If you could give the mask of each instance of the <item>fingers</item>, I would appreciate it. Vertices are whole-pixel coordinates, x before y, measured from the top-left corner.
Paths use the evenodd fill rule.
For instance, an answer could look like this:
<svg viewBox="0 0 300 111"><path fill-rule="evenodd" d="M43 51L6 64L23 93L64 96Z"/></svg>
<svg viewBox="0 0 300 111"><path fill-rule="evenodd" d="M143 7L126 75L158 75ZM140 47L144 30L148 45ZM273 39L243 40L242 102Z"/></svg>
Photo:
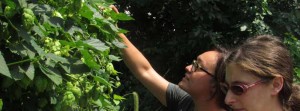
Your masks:
<svg viewBox="0 0 300 111"><path fill-rule="evenodd" d="M110 8L117 13L119 13L118 9L113 5L110 5Z"/></svg>
<svg viewBox="0 0 300 111"><path fill-rule="evenodd" d="M110 5L109 8L111 8L114 12L119 13L118 9L113 5ZM101 10L104 10L105 8L101 6L99 6L97 7Z"/></svg>

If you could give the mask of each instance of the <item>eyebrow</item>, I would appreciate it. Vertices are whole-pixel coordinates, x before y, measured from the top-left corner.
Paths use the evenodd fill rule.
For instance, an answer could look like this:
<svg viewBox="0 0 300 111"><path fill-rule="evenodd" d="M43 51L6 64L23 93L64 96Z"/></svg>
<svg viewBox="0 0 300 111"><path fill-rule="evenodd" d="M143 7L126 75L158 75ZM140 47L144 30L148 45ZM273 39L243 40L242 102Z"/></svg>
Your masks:
<svg viewBox="0 0 300 111"><path fill-rule="evenodd" d="M203 64L203 62L201 58L198 59L197 57L197 62L199 62L199 63L203 69L208 70Z"/></svg>

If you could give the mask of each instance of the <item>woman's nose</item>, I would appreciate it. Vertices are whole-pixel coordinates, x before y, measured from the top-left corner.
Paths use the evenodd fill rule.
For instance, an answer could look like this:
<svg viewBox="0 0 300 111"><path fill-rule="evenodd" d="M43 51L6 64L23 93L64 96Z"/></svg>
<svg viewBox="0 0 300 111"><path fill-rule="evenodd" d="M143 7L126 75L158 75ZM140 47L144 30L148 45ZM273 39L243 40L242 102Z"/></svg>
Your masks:
<svg viewBox="0 0 300 111"><path fill-rule="evenodd" d="M193 65L189 65L185 67L185 69L187 72L191 72L192 66Z"/></svg>
<svg viewBox="0 0 300 111"><path fill-rule="evenodd" d="M236 98L235 100L234 96L230 90L228 91L227 91L225 99L225 104L230 105L228 106L232 106L236 101Z"/></svg>

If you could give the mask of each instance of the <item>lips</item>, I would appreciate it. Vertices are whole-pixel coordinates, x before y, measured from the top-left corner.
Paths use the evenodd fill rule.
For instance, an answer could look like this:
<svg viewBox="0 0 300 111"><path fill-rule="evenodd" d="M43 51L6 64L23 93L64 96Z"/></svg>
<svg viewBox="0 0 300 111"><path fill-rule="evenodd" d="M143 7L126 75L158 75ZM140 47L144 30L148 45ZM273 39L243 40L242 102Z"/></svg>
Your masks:
<svg viewBox="0 0 300 111"><path fill-rule="evenodd" d="M247 111L244 109L233 109L233 111Z"/></svg>
<svg viewBox="0 0 300 111"><path fill-rule="evenodd" d="M189 80L189 74L185 74L184 80L185 79Z"/></svg>
<svg viewBox="0 0 300 111"><path fill-rule="evenodd" d="M232 110L233 111L246 111L246 109L242 108L237 108L231 105L230 106Z"/></svg>

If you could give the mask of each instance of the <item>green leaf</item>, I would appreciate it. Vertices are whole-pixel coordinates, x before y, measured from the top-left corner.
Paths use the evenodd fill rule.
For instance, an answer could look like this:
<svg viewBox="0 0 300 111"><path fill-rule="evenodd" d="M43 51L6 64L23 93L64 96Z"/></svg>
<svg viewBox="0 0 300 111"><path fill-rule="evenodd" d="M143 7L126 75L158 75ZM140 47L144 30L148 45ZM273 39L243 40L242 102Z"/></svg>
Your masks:
<svg viewBox="0 0 300 111"><path fill-rule="evenodd" d="M104 51L110 48L107 46L102 42L98 39L91 38L91 39L84 41L84 43L85 43L96 49L100 51Z"/></svg>
<svg viewBox="0 0 300 111"><path fill-rule="evenodd" d="M124 29L120 29L120 27L118 32L121 33L128 33L129 31Z"/></svg>
<svg viewBox="0 0 300 111"><path fill-rule="evenodd" d="M108 7L116 2L113 0L91 0L91 2L97 4L102 5L106 5L104 6Z"/></svg>
<svg viewBox="0 0 300 111"><path fill-rule="evenodd" d="M119 95L115 94L114 93L113 98L117 100L122 100L127 99Z"/></svg>
<svg viewBox="0 0 300 111"><path fill-rule="evenodd" d="M22 28L19 27L18 29L19 29L18 33L20 37L21 36L24 40L25 38L25 41L29 43L33 40L34 42L34 38L29 34Z"/></svg>
<svg viewBox="0 0 300 111"><path fill-rule="evenodd" d="M34 74L35 70L33 63L30 63L30 64L26 72L25 73L30 80L33 80L34 78L34 76L35 72Z"/></svg>
<svg viewBox="0 0 300 111"><path fill-rule="evenodd" d="M29 58L32 59L35 57L36 53L34 52L34 48L28 44L26 43L23 44L25 49L26 49L26 52Z"/></svg>
<svg viewBox="0 0 300 111"><path fill-rule="evenodd" d="M20 27L18 32L19 36L23 37L27 43L32 45L32 46L37 52L40 56L44 56L46 54L42 48L38 45L37 44L35 41L35 39L24 30L21 28Z"/></svg>
<svg viewBox="0 0 300 111"><path fill-rule="evenodd" d="M103 84L108 86L112 86L113 85L108 82L108 81L101 77L97 76L93 76L95 81L97 81Z"/></svg>
<svg viewBox="0 0 300 111"><path fill-rule="evenodd" d="M61 84L62 82L62 77L58 70L54 68L50 67L47 67L43 65L40 63L39 62L39 67L44 74L57 85Z"/></svg>
<svg viewBox="0 0 300 111"><path fill-rule="evenodd" d="M113 60L114 61L120 61L123 60L118 57L113 55L109 55L109 59Z"/></svg>
<svg viewBox="0 0 300 111"><path fill-rule="evenodd" d="M9 0L5 0L6 5L7 5L13 8L16 8L16 5L14 1Z"/></svg>
<svg viewBox="0 0 300 111"><path fill-rule="evenodd" d="M297 77L294 77L294 82L296 83L300 83L300 69L297 67L294 68L295 76Z"/></svg>
<svg viewBox="0 0 300 111"><path fill-rule="evenodd" d="M79 74L85 73L90 71L90 69L86 66L88 65L86 65L79 59L68 59L69 64L65 63L59 65L68 73Z"/></svg>
<svg viewBox="0 0 300 111"><path fill-rule="evenodd" d="M32 81L33 80L31 80L27 77L25 76L21 81L17 81L17 84L21 87L25 89L27 89L27 88L30 84Z"/></svg>
<svg viewBox="0 0 300 111"><path fill-rule="evenodd" d="M99 69L100 67L101 66L97 64L94 59L89 53L88 50L82 50L80 51L83 56L84 60L84 63L88 66L93 69Z"/></svg>
<svg viewBox="0 0 300 111"><path fill-rule="evenodd" d="M107 99L105 99L107 98L102 95L100 95L99 99L101 102L103 107L107 107L112 105L110 101Z"/></svg>
<svg viewBox="0 0 300 111"><path fill-rule="evenodd" d="M21 57L26 58L27 56L32 59L33 57L34 59L35 54L32 50L32 46L31 48L26 42L22 42L19 44L10 44L9 48L11 51L12 52L21 56Z"/></svg>
<svg viewBox="0 0 300 111"><path fill-rule="evenodd" d="M112 31L116 32L120 31L118 29L114 24L110 23L108 24L109 26L112 30Z"/></svg>
<svg viewBox="0 0 300 111"><path fill-rule="evenodd" d="M15 67L13 67L13 71L12 69L11 73L14 80L20 80L24 78L24 75L25 71L19 66Z"/></svg>
<svg viewBox="0 0 300 111"><path fill-rule="evenodd" d="M33 12L36 14L40 15L41 14L46 14L51 15L52 9L50 8L52 7L46 4L38 4L40 5L36 5L33 9Z"/></svg>
<svg viewBox="0 0 300 111"><path fill-rule="evenodd" d="M120 13L117 15L117 19L120 20L133 20L135 19L130 16L124 13Z"/></svg>
<svg viewBox="0 0 300 111"><path fill-rule="evenodd" d="M27 7L27 3L26 0L18 0L19 4L20 4L21 8L23 8Z"/></svg>
<svg viewBox="0 0 300 111"><path fill-rule="evenodd" d="M74 42L69 42L64 40L60 40L58 41L62 44L61 45L65 46L70 45L68 46L75 47L80 46L80 45Z"/></svg>
<svg viewBox="0 0 300 111"><path fill-rule="evenodd" d="M57 101L56 97L50 97L50 104L56 104L57 102Z"/></svg>
<svg viewBox="0 0 300 111"><path fill-rule="evenodd" d="M46 37L44 33L40 28L41 27L39 27L35 25L36 26L33 26L32 30L37 33L40 37Z"/></svg>
<svg viewBox="0 0 300 111"><path fill-rule="evenodd" d="M32 40L31 42L30 40L30 42L33 47L42 58L45 54L46 54L42 48L38 45L37 44L36 42Z"/></svg>
<svg viewBox="0 0 300 111"><path fill-rule="evenodd" d="M10 47L11 52L12 52L21 56L22 57L26 57L27 55L27 48L26 50L23 44L10 44L9 49Z"/></svg>
<svg viewBox="0 0 300 111"><path fill-rule="evenodd" d="M6 66L6 62L3 56L2 57L2 53L0 50L0 67L1 65L0 69L0 73L12 79L12 76L9 70L7 64Z"/></svg>
<svg viewBox="0 0 300 111"><path fill-rule="evenodd" d="M0 99L0 111L2 111L3 103L2 99Z"/></svg>
<svg viewBox="0 0 300 111"><path fill-rule="evenodd" d="M120 103L120 100L115 100L114 98L113 102L117 105L121 104Z"/></svg>
<svg viewBox="0 0 300 111"><path fill-rule="evenodd" d="M300 68L296 68L298 67L294 68L294 71L297 77L300 78Z"/></svg>
<svg viewBox="0 0 300 111"><path fill-rule="evenodd" d="M73 27L70 27L67 31L69 34L73 36L74 33L77 32L83 33L83 30L80 28L75 26L71 26Z"/></svg>
<svg viewBox="0 0 300 111"><path fill-rule="evenodd" d="M87 5L87 6L93 13L93 17L99 19L103 19L105 18L101 15L103 14L100 14L98 9L93 8L91 5Z"/></svg>
<svg viewBox="0 0 300 111"><path fill-rule="evenodd" d="M111 17L115 20L124 20L122 21L131 20L135 20L133 18L128 15L124 13L118 13L118 14L114 12L111 14Z"/></svg>
<svg viewBox="0 0 300 111"><path fill-rule="evenodd" d="M94 15L93 16L98 19L104 19L104 17L100 14L98 10L92 10L94 11Z"/></svg>
<svg viewBox="0 0 300 111"><path fill-rule="evenodd" d="M111 29L109 30L111 34L112 34L119 31L117 27L114 25L116 24L114 24L109 21L105 19L104 20L100 20L104 23L104 28Z"/></svg>
<svg viewBox="0 0 300 111"><path fill-rule="evenodd" d="M98 105L96 106L102 107L102 103L99 99L95 101L93 101L93 104Z"/></svg>
<svg viewBox="0 0 300 111"><path fill-rule="evenodd" d="M55 67L57 63L57 62L49 58L46 58L45 64L47 65L45 66Z"/></svg>
<svg viewBox="0 0 300 111"><path fill-rule="evenodd" d="M117 39L116 39L112 41L113 44L119 48L126 48L126 45L125 45Z"/></svg>
<svg viewBox="0 0 300 111"><path fill-rule="evenodd" d="M57 27L62 27L64 22L64 20L62 18L58 17L50 17L47 21L51 26L55 27L59 28Z"/></svg>
<svg viewBox="0 0 300 111"><path fill-rule="evenodd" d="M69 63L67 59L63 57L55 55L56 54L51 53L47 53L45 56L48 58L49 58L55 61L55 62L68 63Z"/></svg>
<svg viewBox="0 0 300 111"><path fill-rule="evenodd" d="M92 7L90 5L84 4L82 8L79 13L80 13L82 17L84 17L90 20L93 18L94 12L88 7Z"/></svg>

